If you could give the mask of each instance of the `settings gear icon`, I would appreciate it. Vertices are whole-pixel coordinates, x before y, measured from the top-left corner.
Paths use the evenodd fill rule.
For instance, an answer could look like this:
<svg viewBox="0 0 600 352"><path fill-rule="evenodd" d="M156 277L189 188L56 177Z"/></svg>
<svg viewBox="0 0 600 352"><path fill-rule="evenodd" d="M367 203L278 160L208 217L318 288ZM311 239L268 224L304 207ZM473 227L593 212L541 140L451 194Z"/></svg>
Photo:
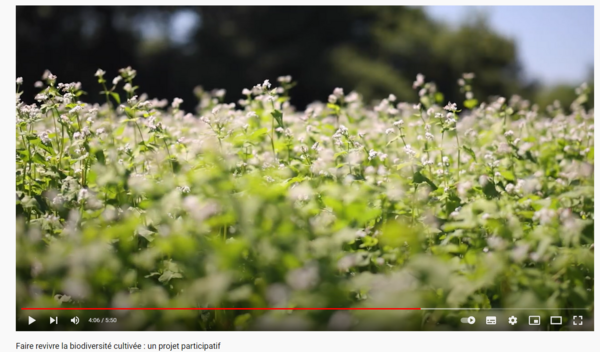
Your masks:
<svg viewBox="0 0 600 352"><path fill-rule="evenodd" d="M517 323L517 318L514 316L509 317L509 321L508 319L509 324L514 325Z"/></svg>

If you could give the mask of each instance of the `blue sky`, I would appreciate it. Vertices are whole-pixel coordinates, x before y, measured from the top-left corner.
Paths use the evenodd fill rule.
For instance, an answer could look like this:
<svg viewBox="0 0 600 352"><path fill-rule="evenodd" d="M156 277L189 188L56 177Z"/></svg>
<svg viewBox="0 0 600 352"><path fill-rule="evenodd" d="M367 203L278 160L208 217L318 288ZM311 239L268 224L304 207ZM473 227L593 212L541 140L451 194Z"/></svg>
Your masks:
<svg viewBox="0 0 600 352"><path fill-rule="evenodd" d="M506 36L514 39L517 45L519 60L523 67L526 78L534 78L548 84L566 83L577 84L584 82L594 61L594 10L592 6L429 6L424 8L429 15L436 19L445 21L452 25L458 25L475 13L482 12L487 15L491 27L498 32Z"/></svg>

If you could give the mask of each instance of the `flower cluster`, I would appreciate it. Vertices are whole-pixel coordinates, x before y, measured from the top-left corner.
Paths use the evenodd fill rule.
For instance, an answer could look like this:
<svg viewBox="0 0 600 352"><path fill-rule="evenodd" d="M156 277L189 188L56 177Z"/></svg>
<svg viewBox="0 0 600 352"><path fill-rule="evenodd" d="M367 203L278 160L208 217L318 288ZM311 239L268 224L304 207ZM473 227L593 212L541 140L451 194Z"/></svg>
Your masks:
<svg viewBox="0 0 600 352"><path fill-rule="evenodd" d="M579 103L547 114L519 97L497 98L480 104L473 99L472 74L465 74L459 81L467 99L464 103L442 101L435 85L418 74L413 85L418 102L400 102L393 93L374 103L364 101L358 93L335 88L324 103L316 102L300 112L288 103L295 83L289 75L242 90L240 100L229 103L225 90L194 89L198 102L194 112L185 111L182 99L152 100L135 85L136 71L128 66L109 83L100 68L95 74L107 101L100 104L85 103L80 82L62 83L48 70L36 84L35 103L28 105L20 99L24 81L16 79L17 298L17 306L61 306L343 307L447 307L490 308L522 303L551 309L593 306L593 278L594 159L593 113ZM173 316L173 323L193 329L272 329L280 324L295 329L327 329L340 323L340 315L276 312L253 315L240 310L224 316L207 311L196 318ZM361 315L347 314L360 319L356 329L421 327L421 318L389 322L380 315ZM167 324L130 315L118 319L123 328L162 328ZM582 86L577 93L584 97L590 90Z"/></svg>

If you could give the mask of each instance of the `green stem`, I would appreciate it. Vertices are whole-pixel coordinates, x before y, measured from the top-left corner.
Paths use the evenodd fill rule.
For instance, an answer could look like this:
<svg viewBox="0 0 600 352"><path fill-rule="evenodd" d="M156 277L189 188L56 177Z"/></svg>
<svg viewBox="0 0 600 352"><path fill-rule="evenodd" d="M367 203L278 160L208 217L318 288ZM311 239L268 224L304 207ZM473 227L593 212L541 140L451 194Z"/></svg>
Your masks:
<svg viewBox="0 0 600 352"><path fill-rule="evenodd" d="M274 118L272 118L271 121L272 122L271 127L271 143L272 149L274 156L275 160L277 160L277 155L275 151L274 140Z"/></svg>
<svg viewBox="0 0 600 352"><path fill-rule="evenodd" d="M172 167L172 171L174 172L175 171L174 168L173 163L170 152L165 140L163 138L163 144L164 144L169 157L169 161Z"/></svg>
<svg viewBox="0 0 600 352"><path fill-rule="evenodd" d="M461 165L460 160L460 146L458 134L458 130L456 130L456 138L458 154L457 155L457 165L458 169L457 170L457 181L459 181L460 177L460 169Z"/></svg>

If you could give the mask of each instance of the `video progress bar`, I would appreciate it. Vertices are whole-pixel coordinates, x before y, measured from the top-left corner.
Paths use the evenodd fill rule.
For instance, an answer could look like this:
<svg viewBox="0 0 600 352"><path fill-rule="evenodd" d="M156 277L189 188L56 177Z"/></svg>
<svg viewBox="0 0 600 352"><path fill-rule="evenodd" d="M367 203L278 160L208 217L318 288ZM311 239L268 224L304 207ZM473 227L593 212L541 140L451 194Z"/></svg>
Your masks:
<svg viewBox="0 0 600 352"><path fill-rule="evenodd" d="M492 311L515 310L523 310L525 311L544 310L554 311L559 310L591 310L588 308L420 308L420 310L437 310L460 311Z"/></svg>
<svg viewBox="0 0 600 352"><path fill-rule="evenodd" d="M267 307L263 308L245 307L236 308L234 307L227 307L219 308L215 307L207 308L155 308L149 307L137 308L133 307L129 308L116 307L94 308L78 308L70 307L68 308L62 307L60 308L21 308L21 310L107 310L119 311L126 310L205 310L209 311L224 310L271 310L275 311L304 310L394 310L392 311L405 310L444 311L497 311L522 310L526 311L547 310L551 311L562 310L591 310L588 308L419 308L373 307L356 307L338 308L328 307L324 308L306 307L291 307L287 308L283 307Z"/></svg>
<svg viewBox="0 0 600 352"><path fill-rule="evenodd" d="M295 310L421 310L421 308L371 308L361 307L339 308L322 308L300 307L296 307L284 308L280 307L266 308L233 308L229 307L223 308L118 308L110 307L108 308L21 308L21 310L280 310L284 311Z"/></svg>

